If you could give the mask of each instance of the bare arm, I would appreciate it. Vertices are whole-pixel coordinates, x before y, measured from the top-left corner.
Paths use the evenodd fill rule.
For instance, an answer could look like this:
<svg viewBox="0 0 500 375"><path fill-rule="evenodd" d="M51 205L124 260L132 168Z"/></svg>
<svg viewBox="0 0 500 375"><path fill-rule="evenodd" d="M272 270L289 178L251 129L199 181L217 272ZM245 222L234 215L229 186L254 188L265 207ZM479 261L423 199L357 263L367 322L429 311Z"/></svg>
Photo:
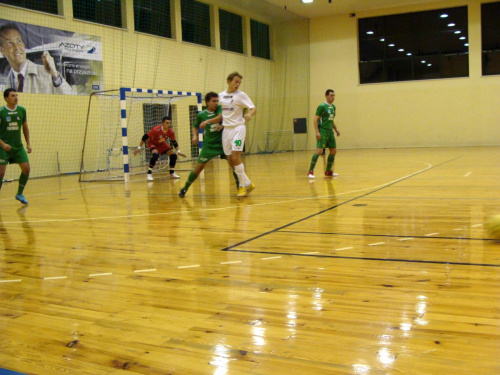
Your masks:
<svg viewBox="0 0 500 375"><path fill-rule="evenodd" d="M210 124L214 124L221 123L222 119L222 114L219 114L219 115L215 117L205 121L204 120L201 124L200 122L200 127L201 129L205 129L206 125Z"/></svg>
<svg viewBox="0 0 500 375"><path fill-rule="evenodd" d="M251 109L243 116L245 118L246 122L249 122L251 119L256 113L256 109L255 107Z"/></svg>
<svg viewBox="0 0 500 375"><path fill-rule="evenodd" d="M25 140L26 140L27 150L28 153L31 153L32 150L30 144L30 137L29 128L27 122L24 122L22 126L23 128L23 132Z"/></svg>
<svg viewBox="0 0 500 375"><path fill-rule="evenodd" d="M337 135L338 136L340 136L340 133L337 128L335 122L333 122L333 128L335 132Z"/></svg>
<svg viewBox="0 0 500 375"><path fill-rule="evenodd" d="M11 150L11 146L8 144L4 142L0 139L0 146L3 150L7 152Z"/></svg>
<svg viewBox="0 0 500 375"><path fill-rule="evenodd" d="M139 144L139 145L136 150L134 150L133 154L136 155L141 151L142 147L147 139L149 138L148 133L144 134Z"/></svg>
<svg viewBox="0 0 500 375"><path fill-rule="evenodd" d="M315 130L317 140L321 140L321 135L319 131L319 126L318 124L320 117L321 116L315 115L313 122Z"/></svg>
<svg viewBox="0 0 500 375"><path fill-rule="evenodd" d="M196 127L192 127L191 129L192 135L192 143L193 145L197 145L199 143L198 134L198 129Z"/></svg>

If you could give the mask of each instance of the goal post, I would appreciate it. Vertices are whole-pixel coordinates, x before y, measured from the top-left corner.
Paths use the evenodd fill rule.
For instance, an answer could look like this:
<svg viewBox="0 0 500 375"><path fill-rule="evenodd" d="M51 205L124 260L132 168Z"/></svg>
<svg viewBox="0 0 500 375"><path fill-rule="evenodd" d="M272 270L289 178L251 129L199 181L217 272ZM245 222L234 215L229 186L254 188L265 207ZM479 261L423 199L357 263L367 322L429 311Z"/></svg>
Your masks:
<svg viewBox="0 0 500 375"><path fill-rule="evenodd" d="M130 152L142 140L142 135L161 123L161 118L168 115L172 117L172 124L181 152L187 155L187 159L178 160L179 164L185 161L192 161L197 158L202 144L202 136L198 147L191 147L191 128L196 118L197 113L202 110L202 94L197 92L132 88L120 88L120 89L98 92L90 94L80 172L80 181L119 180L129 182L132 175L146 172L146 167L149 162L150 153L147 149L135 156ZM160 160L159 169L165 163Z"/></svg>

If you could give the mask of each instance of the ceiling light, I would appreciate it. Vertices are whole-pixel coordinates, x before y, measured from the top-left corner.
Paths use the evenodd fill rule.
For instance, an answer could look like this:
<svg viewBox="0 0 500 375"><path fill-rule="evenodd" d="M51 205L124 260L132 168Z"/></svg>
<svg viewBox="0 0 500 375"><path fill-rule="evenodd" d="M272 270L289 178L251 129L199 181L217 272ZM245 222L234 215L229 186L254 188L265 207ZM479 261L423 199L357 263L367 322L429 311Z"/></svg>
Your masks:
<svg viewBox="0 0 500 375"><path fill-rule="evenodd" d="M432 66L432 64L428 63L430 64L427 64L428 67Z"/></svg>
<svg viewBox="0 0 500 375"><path fill-rule="evenodd" d="M469 45L469 43L465 43L464 46L468 47Z"/></svg>
<svg viewBox="0 0 500 375"><path fill-rule="evenodd" d="M374 32L372 31L367 31L367 34L370 35L374 34Z"/></svg>
<svg viewBox="0 0 500 375"><path fill-rule="evenodd" d="M383 42L386 40L383 38L381 38L380 41Z"/></svg>
<svg viewBox="0 0 500 375"><path fill-rule="evenodd" d="M424 60L422 60L421 63L426 63L426 61Z"/></svg>
<svg viewBox="0 0 500 375"><path fill-rule="evenodd" d="M458 30L453 33L457 34L460 34L461 32L462 31Z"/></svg>
<svg viewBox="0 0 500 375"><path fill-rule="evenodd" d="M412 55L412 53L408 53L405 55L410 56Z"/></svg>
<svg viewBox="0 0 500 375"><path fill-rule="evenodd" d="M454 27L455 25L455 23L450 23L446 26L450 27Z"/></svg>
<svg viewBox="0 0 500 375"><path fill-rule="evenodd" d="M466 38L467 37L463 36L458 39L462 40L465 40Z"/></svg>
<svg viewBox="0 0 500 375"><path fill-rule="evenodd" d="M441 14L440 17L443 18L447 18L448 16L448 14Z"/></svg>
<svg viewBox="0 0 500 375"><path fill-rule="evenodd" d="M404 49L400 48L402 49L398 49L399 52L404 52Z"/></svg>

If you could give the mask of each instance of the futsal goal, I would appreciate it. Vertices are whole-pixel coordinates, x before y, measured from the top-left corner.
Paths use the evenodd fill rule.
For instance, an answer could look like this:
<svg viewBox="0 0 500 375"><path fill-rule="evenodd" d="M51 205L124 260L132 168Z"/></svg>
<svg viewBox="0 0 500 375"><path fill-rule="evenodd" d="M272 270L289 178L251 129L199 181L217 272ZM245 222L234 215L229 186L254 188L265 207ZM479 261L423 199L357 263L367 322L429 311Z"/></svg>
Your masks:
<svg viewBox="0 0 500 375"><path fill-rule="evenodd" d="M132 151L136 149L144 135L155 126L161 124L161 119L167 115L172 117L172 126L181 152L187 155L187 159L179 158L176 170L190 170L192 166L192 161L198 157L202 142L197 146L191 146L191 128L196 118L197 113L201 110L202 97L201 93L163 90L127 88L91 93L89 101L84 142L81 160L80 181L119 180L129 181L131 176L146 172L146 168L149 163L150 153L144 147L138 155L133 155ZM168 168L168 157L164 156L157 164L156 169L160 170Z"/></svg>

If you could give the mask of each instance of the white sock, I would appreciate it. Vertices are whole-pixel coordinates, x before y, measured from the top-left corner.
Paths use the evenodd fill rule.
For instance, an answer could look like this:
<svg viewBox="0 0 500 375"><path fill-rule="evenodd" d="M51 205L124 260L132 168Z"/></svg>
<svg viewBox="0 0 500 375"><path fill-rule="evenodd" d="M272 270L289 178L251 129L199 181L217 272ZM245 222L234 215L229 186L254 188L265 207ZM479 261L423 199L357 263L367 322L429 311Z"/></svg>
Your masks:
<svg viewBox="0 0 500 375"><path fill-rule="evenodd" d="M242 187L246 187L250 185L252 183L251 182L248 178L245 172L244 165L243 163L240 164L234 167L235 168L235 172L238 176L239 180L239 186Z"/></svg>

